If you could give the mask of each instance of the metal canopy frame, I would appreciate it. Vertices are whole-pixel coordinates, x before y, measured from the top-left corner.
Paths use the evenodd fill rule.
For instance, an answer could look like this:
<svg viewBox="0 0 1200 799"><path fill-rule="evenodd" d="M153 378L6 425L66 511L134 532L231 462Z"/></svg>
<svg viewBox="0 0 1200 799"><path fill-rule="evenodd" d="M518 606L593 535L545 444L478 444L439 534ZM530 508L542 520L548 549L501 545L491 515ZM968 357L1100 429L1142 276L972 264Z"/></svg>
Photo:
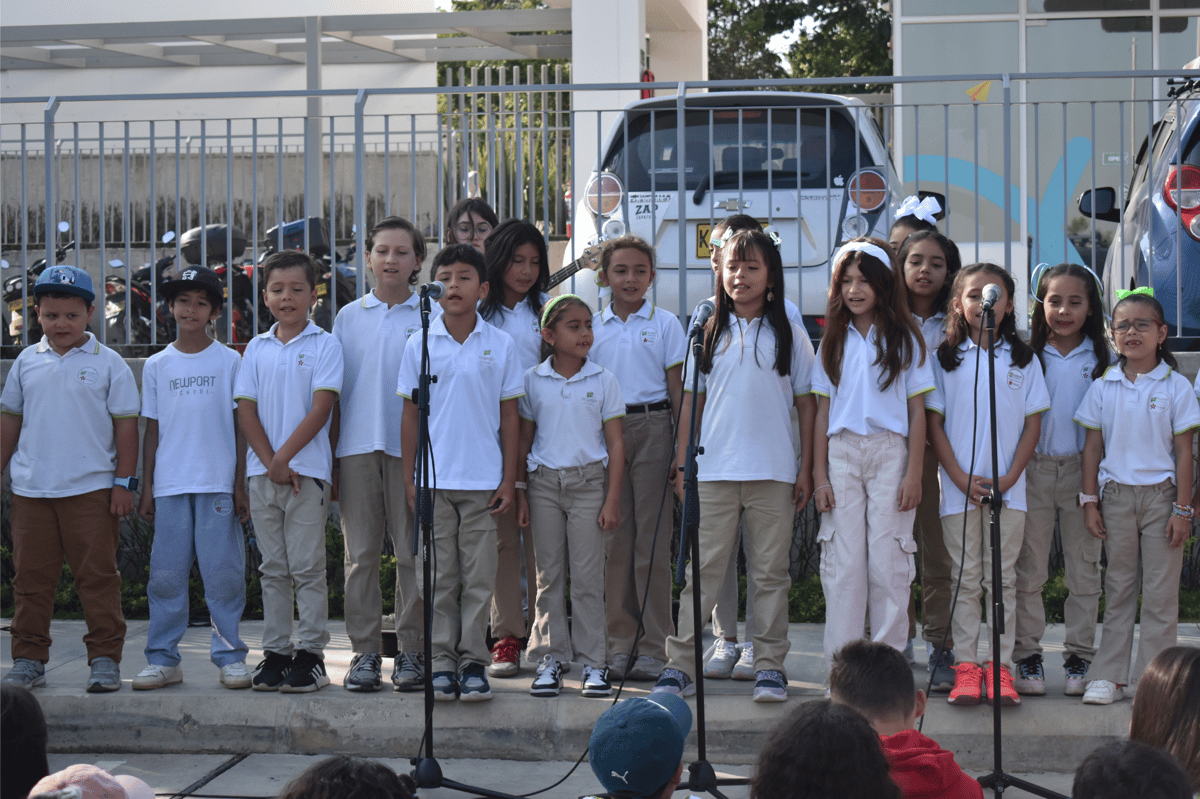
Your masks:
<svg viewBox="0 0 1200 799"><path fill-rule="evenodd" d="M322 65L376 63L414 64L440 61L571 58L571 12L569 8L525 10L441 12L115 23L0 26L0 69L57 69L292 65L305 64L311 26L316 22Z"/></svg>

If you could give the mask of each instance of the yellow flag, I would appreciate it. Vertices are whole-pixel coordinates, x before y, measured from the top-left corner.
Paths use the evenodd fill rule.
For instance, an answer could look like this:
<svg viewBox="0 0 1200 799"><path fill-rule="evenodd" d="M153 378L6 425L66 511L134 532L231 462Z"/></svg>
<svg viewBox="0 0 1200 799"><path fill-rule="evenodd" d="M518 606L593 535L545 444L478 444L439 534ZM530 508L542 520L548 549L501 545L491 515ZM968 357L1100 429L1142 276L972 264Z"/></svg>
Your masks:
<svg viewBox="0 0 1200 799"><path fill-rule="evenodd" d="M986 80L965 91L975 102L986 102L988 97L989 91L992 80Z"/></svg>

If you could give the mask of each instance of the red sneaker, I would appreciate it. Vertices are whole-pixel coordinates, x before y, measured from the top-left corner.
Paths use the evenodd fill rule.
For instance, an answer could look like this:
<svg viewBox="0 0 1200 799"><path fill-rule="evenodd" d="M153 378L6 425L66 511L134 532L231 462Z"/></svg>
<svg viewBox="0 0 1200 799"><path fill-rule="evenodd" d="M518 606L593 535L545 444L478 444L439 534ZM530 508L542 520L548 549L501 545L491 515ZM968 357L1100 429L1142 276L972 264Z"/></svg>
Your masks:
<svg viewBox="0 0 1200 799"><path fill-rule="evenodd" d="M519 655L522 647L520 641L513 637L509 636L498 640L492 649L492 660L486 669L489 677L510 677L518 674L518 665Z"/></svg>
<svg viewBox="0 0 1200 799"><path fill-rule="evenodd" d="M983 676L983 670L979 665L967 662L960 662L955 667L955 677L954 686L949 695L948 702L956 705L971 706L980 704L983 688L981 683Z"/></svg>
<svg viewBox="0 0 1200 799"><path fill-rule="evenodd" d="M1012 674L1007 666L1000 665L1000 706L1015 706L1020 704L1021 700L1014 686ZM984 670L983 677L988 703L994 703L994 678L993 665L990 661Z"/></svg>

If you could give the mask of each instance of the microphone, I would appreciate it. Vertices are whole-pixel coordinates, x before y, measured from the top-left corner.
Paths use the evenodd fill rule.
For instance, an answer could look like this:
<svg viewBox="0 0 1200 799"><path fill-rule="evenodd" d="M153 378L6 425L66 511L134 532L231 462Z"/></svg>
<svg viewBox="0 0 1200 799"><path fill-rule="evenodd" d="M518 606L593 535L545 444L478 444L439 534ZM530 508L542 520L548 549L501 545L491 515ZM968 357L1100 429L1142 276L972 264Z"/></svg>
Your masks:
<svg viewBox="0 0 1200 799"><path fill-rule="evenodd" d="M1002 291L1000 285L993 283L988 283L983 290L983 303L982 308L984 311L991 310L1001 297Z"/></svg>
<svg viewBox="0 0 1200 799"><path fill-rule="evenodd" d="M715 312L715 306L712 301L706 299L699 304L693 317L691 326L688 335L689 339L695 337Z"/></svg>
<svg viewBox="0 0 1200 799"><path fill-rule="evenodd" d="M423 298L427 297L434 300L438 300L444 296L446 291L445 284L437 280L423 285L419 288L419 296Z"/></svg>

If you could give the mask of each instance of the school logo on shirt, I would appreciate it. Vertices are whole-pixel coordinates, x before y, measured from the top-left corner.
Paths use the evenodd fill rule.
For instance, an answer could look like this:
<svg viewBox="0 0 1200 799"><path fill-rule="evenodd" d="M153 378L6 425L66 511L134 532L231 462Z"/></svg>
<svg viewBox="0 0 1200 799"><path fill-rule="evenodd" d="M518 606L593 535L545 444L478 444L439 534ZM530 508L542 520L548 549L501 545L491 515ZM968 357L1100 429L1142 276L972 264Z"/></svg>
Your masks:
<svg viewBox="0 0 1200 799"><path fill-rule="evenodd" d="M306 369L311 369L315 366L316 357L314 353L306 351L301 351L296 357L296 363L299 368Z"/></svg>
<svg viewBox="0 0 1200 799"><path fill-rule="evenodd" d="M583 397L582 396L582 400L585 404L592 405L597 405L599 398L595 396L595 392L591 391L587 391Z"/></svg>
<svg viewBox="0 0 1200 799"><path fill-rule="evenodd" d="M1170 399L1169 395L1155 394L1151 394L1149 401L1149 410L1158 413L1163 413L1169 410L1170 406Z"/></svg>
<svg viewBox="0 0 1200 799"><path fill-rule="evenodd" d="M540 331L541 331L539 323L536 319L532 324L531 327L532 332L540 336Z"/></svg>
<svg viewBox="0 0 1200 799"><path fill-rule="evenodd" d="M650 345L655 343L658 338L658 333L657 329L650 327L645 327L639 333L642 343Z"/></svg>
<svg viewBox="0 0 1200 799"><path fill-rule="evenodd" d="M95 384L99 377L98 372L95 368L89 366L81 369L77 376L77 380L82 383L89 385Z"/></svg>
<svg viewBox="0 0 1200 799"><path fill-rule="evenodd" d="M1024 376L1022 372L1016 369L1009 369L1007 376L1007 384L1010 389L1015 390L1019 390L1023 384Z"/></svg>
<svg viewBox="0 0 1200 799"><path fill-rule="evenodd" d="M1081 374L1082 378L1086 381L1092 381L1092 369L1089 365L1084 365L1081 369Z"/></svg>
<svg viewBox="0 0 1200 799"><path fill-rule="evenodd" d="M495 359L492 349L485 349L479 357L478 362L481 367L489 367L495 365Z"/></svg>
<svg viewBox="0 0 1200 799"><path fill-rule="evenodd" d="M231 495L217 495L213 501L213 511L219 515L228 515L232 512L234 504Z"/></svg>
<svg viewBox="0 0 1200 799"><path fill-rule="evenodd" d="M404 332L404 335L406 339L410 337L420 329L420 326L415 324L407 327Z"/></svg>

